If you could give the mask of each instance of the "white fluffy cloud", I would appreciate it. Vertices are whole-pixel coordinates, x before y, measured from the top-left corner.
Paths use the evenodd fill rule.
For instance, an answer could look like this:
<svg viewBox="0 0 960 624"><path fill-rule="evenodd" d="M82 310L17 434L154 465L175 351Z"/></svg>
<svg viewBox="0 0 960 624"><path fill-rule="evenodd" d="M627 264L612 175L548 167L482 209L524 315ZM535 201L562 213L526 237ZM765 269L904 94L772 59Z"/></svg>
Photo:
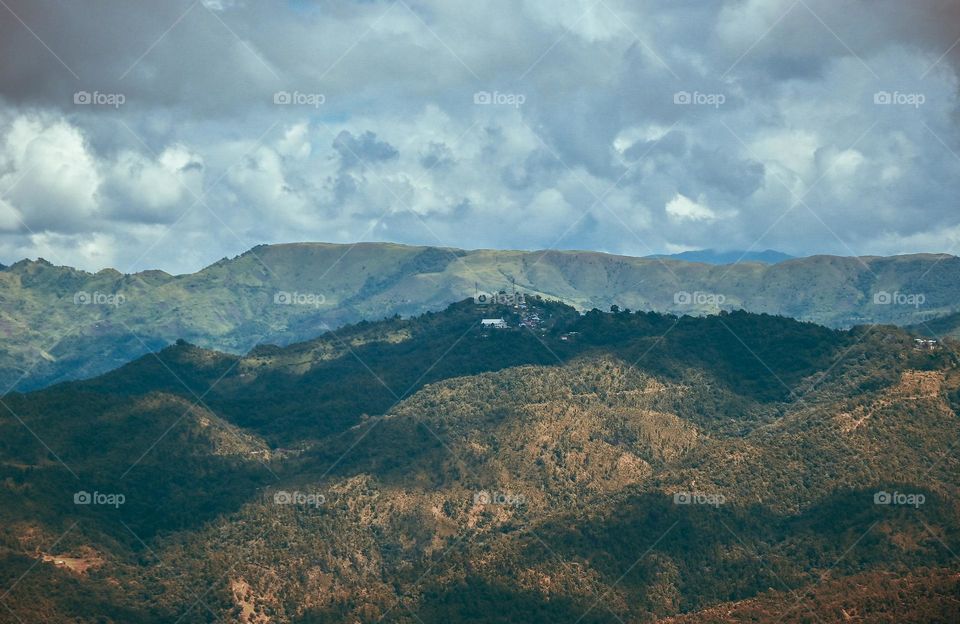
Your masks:
<svg viewBox="0 0 960 624"><path fill-rule="evenodd" d="M152 223L172 223L178 216L177 209L200 196L203 170L203 158L182 145L176 144L167 147L157 158L133 151L122 151L113 162L107 163L105 191L111 197L110 216L118 219Z"/></svg>
<svg viewBox="0 0 960 624"><path fill-rule="evenodd" d="M97 195L101 180L95 156L89 150L80 131L63 120L48 122L38 118L16 117L10 126L3 145L7 167L2 180L10 186L5 195L9 203L15 206L25 226L32 231L72 231L88 229L97 215L99 204Z"/></svg>
<svg viewBox="0 0 960 624"><path fill-rule="evenodd" d="M695 201L680 194L678 194L667 203L665 208L668 215L675 220L679 222L688 221L712 221L717 219L717 214L705 204L702 196L699 201Z"/></svg>

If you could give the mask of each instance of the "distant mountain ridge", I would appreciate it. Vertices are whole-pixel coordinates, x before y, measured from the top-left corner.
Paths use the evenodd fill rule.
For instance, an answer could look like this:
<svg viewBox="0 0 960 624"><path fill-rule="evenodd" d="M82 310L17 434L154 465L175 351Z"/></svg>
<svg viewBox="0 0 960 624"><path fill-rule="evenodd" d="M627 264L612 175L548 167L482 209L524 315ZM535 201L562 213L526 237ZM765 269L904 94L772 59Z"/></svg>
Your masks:
<svg viewBox="0 0 960 624"><path fill-rule="evenodd" d="M754 263L718 266L667 259L638 258L580 251L507 251L417 247L383 243L338 244L303 243L259 246L235 258L221 260L194 274L172 275L156 270L125 275L108 268L94 274L44 261L20 261L0 272L0 393L11 387L30 390L56 381L95 376L180 339L205 347L240 354L263 342L283 345L311 338L347 323L437 310L480 291L516 290L564 302L581 310L619 308L699 315L735 309L788 316L839 328L865 323L916 324L960 310L960 258L944 255L848 258L819 255L767 265Z"/></svg>
<svg viewBox="0 0 960 624"><path fill-rule="evenodd" d="M795 259L795 257L776 250L752 251L735 250L721 251L709 249L687 251L674 254L657 254L646 257L656 259L670 259L716 265L724 265L751 262L757 262L765 264L775 264L789 260Z"/></svg>

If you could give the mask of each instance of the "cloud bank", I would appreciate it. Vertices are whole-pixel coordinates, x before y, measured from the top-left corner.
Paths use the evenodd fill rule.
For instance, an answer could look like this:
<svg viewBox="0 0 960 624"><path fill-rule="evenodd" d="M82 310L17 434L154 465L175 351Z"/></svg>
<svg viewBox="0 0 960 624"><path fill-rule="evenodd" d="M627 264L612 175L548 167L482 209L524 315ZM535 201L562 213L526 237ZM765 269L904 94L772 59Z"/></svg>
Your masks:
<svg viewBox="0 0 960 624"><path fill-rule="evenodd" d="M433 0L293 1L215 0L138 3L5 0L0 14L0 194L0 261L37 256L90 269L190 271L263 242L378 240L471 248L578 248L641 255L697 248L776 248L791 253L882 254L924 251L960 251L960 131L957 112L960 10L953 1L726 0L722 2L595 0L521 0L474 3Z"/></svg>

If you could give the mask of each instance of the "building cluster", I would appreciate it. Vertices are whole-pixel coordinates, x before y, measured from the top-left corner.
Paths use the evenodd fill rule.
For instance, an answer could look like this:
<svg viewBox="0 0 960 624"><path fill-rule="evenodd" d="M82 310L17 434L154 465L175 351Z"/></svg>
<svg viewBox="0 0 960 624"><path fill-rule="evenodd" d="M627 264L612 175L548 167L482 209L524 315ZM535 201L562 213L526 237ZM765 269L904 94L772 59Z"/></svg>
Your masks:
<svg viewBox="0 0 960 624"><path fill-rule="evenodd" d="M541 324L542 320L538 313L534 311L527 310L525 305L524 305L520 315L521 317L520 326L529 328L530 329L539 329Z"/></svg>
<svg viewBox="0 0 960 624"><path fill-rule="evenodd" d="M915 349L925 351L932 351L936 350L939 346L939 342L937 340L931 339L916 338L914 341L914 345Z"/></svg>
<svg viewBox="0 0 960 624"><path fill-rule="evenodd" d="M495 303L508 306L519 319L517 327L535 330L540 329L543 322L542 311L529 304L524 294L514 292L510 295L502 291L496 294L485 296L481 295L475 298L476 302L482 304ZM505 318L482 318L481 327L485 329L508 329L512 326Z"/></svg>

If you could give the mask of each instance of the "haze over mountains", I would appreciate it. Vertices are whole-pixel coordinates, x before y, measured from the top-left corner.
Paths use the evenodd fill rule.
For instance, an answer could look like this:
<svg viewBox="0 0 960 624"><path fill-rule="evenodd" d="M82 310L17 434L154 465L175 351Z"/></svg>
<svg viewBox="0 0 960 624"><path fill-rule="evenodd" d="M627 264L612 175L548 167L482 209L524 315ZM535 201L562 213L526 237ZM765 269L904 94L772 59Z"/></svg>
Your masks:
<svg viewBox="0 0 960 624"><path fill-rule="evenodd" d="M793 256L774 250L755 251L747 250L739 250L721 251L710 249L702 250L694 250L671 254L650 255L649 258L661 258L720 265L733 264L744 262L759 262L767 264L774 264L795 258Z"/></svg>
<svg viewBox="0 0 960 624"><path fill-rule="evenodd" d="M697 315L737 309L787 316L839 328L871 323L916 324L960 310L960 259L946 254L864 258L817 256L770 264L744 263L726 266L575 251L473 251L376 243L349 245L306 243L256 247L243 255L216 263L196 273L176 276L156 270L127 275L108 269L93 274L40 261L20 261L0 271L0 329L4 338L0 361L0 383L6 388L31 389L60 380L94 376L182 338L203 347L240 354L262 343L291 344L347 323L437 310L480 291L512 290L562 301L581 310L619 308Z"/></svg>
<svg viewBox="0 0 960 624"><path fill-rule="evenodd" d="M6 592L0 621L301 623L372 622L651 622L684 614L683 622L714 622L725 611L768 622L844 621L846 615L868 622L950 622L960 617L954 554L960 547L958 515L960 377L955 343L919 351L911 335L890 326L837 331L785 318L739 312L696 318L644 313L579 313L569 306L529 297L525 308L462 302L420 317L360 323L287 348L261 347L243 358L179 343L98 378L5 397L0 420L0 572ZM509 329L483 328L485 316L505 318Z"/></svg>

